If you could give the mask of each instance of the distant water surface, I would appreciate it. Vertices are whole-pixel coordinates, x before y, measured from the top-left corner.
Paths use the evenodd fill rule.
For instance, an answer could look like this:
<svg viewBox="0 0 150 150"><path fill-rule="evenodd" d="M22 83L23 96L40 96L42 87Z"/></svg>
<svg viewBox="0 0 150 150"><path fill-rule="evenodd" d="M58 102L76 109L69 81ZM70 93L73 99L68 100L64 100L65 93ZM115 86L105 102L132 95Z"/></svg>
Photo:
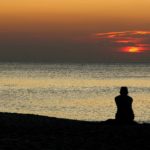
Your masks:
<svg viewBox="0 0 150 150"><path fill-rule="evenodd" d="M0 63L0 112L8 112L27 113L45 115L49 116L66 118L84 120L105 120L109 118L114 118L116 110L116 107L114 101L114 97L119 94L119 90L121 86L129 86L129 95L133 97L134 101L133 103L133 107L137 121L146 121L150 122L150 64L18 64L14 64Z"/></svg>

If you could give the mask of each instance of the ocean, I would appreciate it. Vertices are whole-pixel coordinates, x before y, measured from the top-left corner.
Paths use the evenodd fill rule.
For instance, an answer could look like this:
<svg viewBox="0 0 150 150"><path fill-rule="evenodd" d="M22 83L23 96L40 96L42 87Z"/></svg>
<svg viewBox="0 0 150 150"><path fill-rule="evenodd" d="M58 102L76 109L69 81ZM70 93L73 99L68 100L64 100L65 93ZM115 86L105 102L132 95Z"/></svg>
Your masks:
<svg viewBox="0 0 150 150"><path fill-rule="evenodd" d="M116 106L114 100L115 96L119 95L119 91L121 86L127 86L129 89L129 94L133 99L133 108L135 115L135 120L141 122L150 122L150 64L130 64L132 63L124 64L100 64L74 64L60 63L54 64L27 63L29 64L21 63L0 63L0 112L10 112L30 114L46 115L46 116L81 120L98 121L106 120L115 117L116 110Z"/></svg>

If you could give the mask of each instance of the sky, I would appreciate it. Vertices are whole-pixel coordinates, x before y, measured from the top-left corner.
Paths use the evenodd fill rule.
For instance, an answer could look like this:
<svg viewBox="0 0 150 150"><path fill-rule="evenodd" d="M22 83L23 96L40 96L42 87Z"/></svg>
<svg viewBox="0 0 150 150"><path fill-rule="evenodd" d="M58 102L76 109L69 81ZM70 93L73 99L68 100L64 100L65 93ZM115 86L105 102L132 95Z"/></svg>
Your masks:
<svg viewBox="0 0 150 150"><path fill-rule="evenodd" d="M0 61L44 62L150 62L150 18L149 20L150 12L149 10L150 6L150 0L75 0L0 0Z"/></svg>

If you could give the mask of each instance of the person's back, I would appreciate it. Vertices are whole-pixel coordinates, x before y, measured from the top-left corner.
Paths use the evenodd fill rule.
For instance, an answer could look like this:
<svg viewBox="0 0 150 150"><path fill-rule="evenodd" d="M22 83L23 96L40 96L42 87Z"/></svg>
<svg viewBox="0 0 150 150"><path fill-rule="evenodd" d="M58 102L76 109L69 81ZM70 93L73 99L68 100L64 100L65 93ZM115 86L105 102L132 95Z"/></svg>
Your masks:
<svg viewBox="0 0 150 150"><path fill-rule="evenodd" d="M115 100L117 107L116 120L122 122L132 122L134 119L134 114L132 109L132 105L133 99L129 96L128 95L128 91L127 87L122 87L120 91L120 95L116 97L115 96Z"/></svg>

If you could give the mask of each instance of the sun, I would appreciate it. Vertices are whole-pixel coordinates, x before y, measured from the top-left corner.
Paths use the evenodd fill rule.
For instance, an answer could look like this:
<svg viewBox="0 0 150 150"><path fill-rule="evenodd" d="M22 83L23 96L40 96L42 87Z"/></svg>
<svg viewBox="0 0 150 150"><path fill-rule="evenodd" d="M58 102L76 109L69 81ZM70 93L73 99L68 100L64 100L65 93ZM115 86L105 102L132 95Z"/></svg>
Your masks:
<svg viewBox="0 0 150 150"><path fill-rule="evenodd" d="M124 47L123 50L123 52L133 53L137 53L142 52L142 48L140 47Z"/></svg>
<svg viewBox="0 0 150 150"><path fill-rule="evenodd" d="M128 50L128 52L133 53L141 52L139 51L141 50L137 47L130 47Z"/></svg>

